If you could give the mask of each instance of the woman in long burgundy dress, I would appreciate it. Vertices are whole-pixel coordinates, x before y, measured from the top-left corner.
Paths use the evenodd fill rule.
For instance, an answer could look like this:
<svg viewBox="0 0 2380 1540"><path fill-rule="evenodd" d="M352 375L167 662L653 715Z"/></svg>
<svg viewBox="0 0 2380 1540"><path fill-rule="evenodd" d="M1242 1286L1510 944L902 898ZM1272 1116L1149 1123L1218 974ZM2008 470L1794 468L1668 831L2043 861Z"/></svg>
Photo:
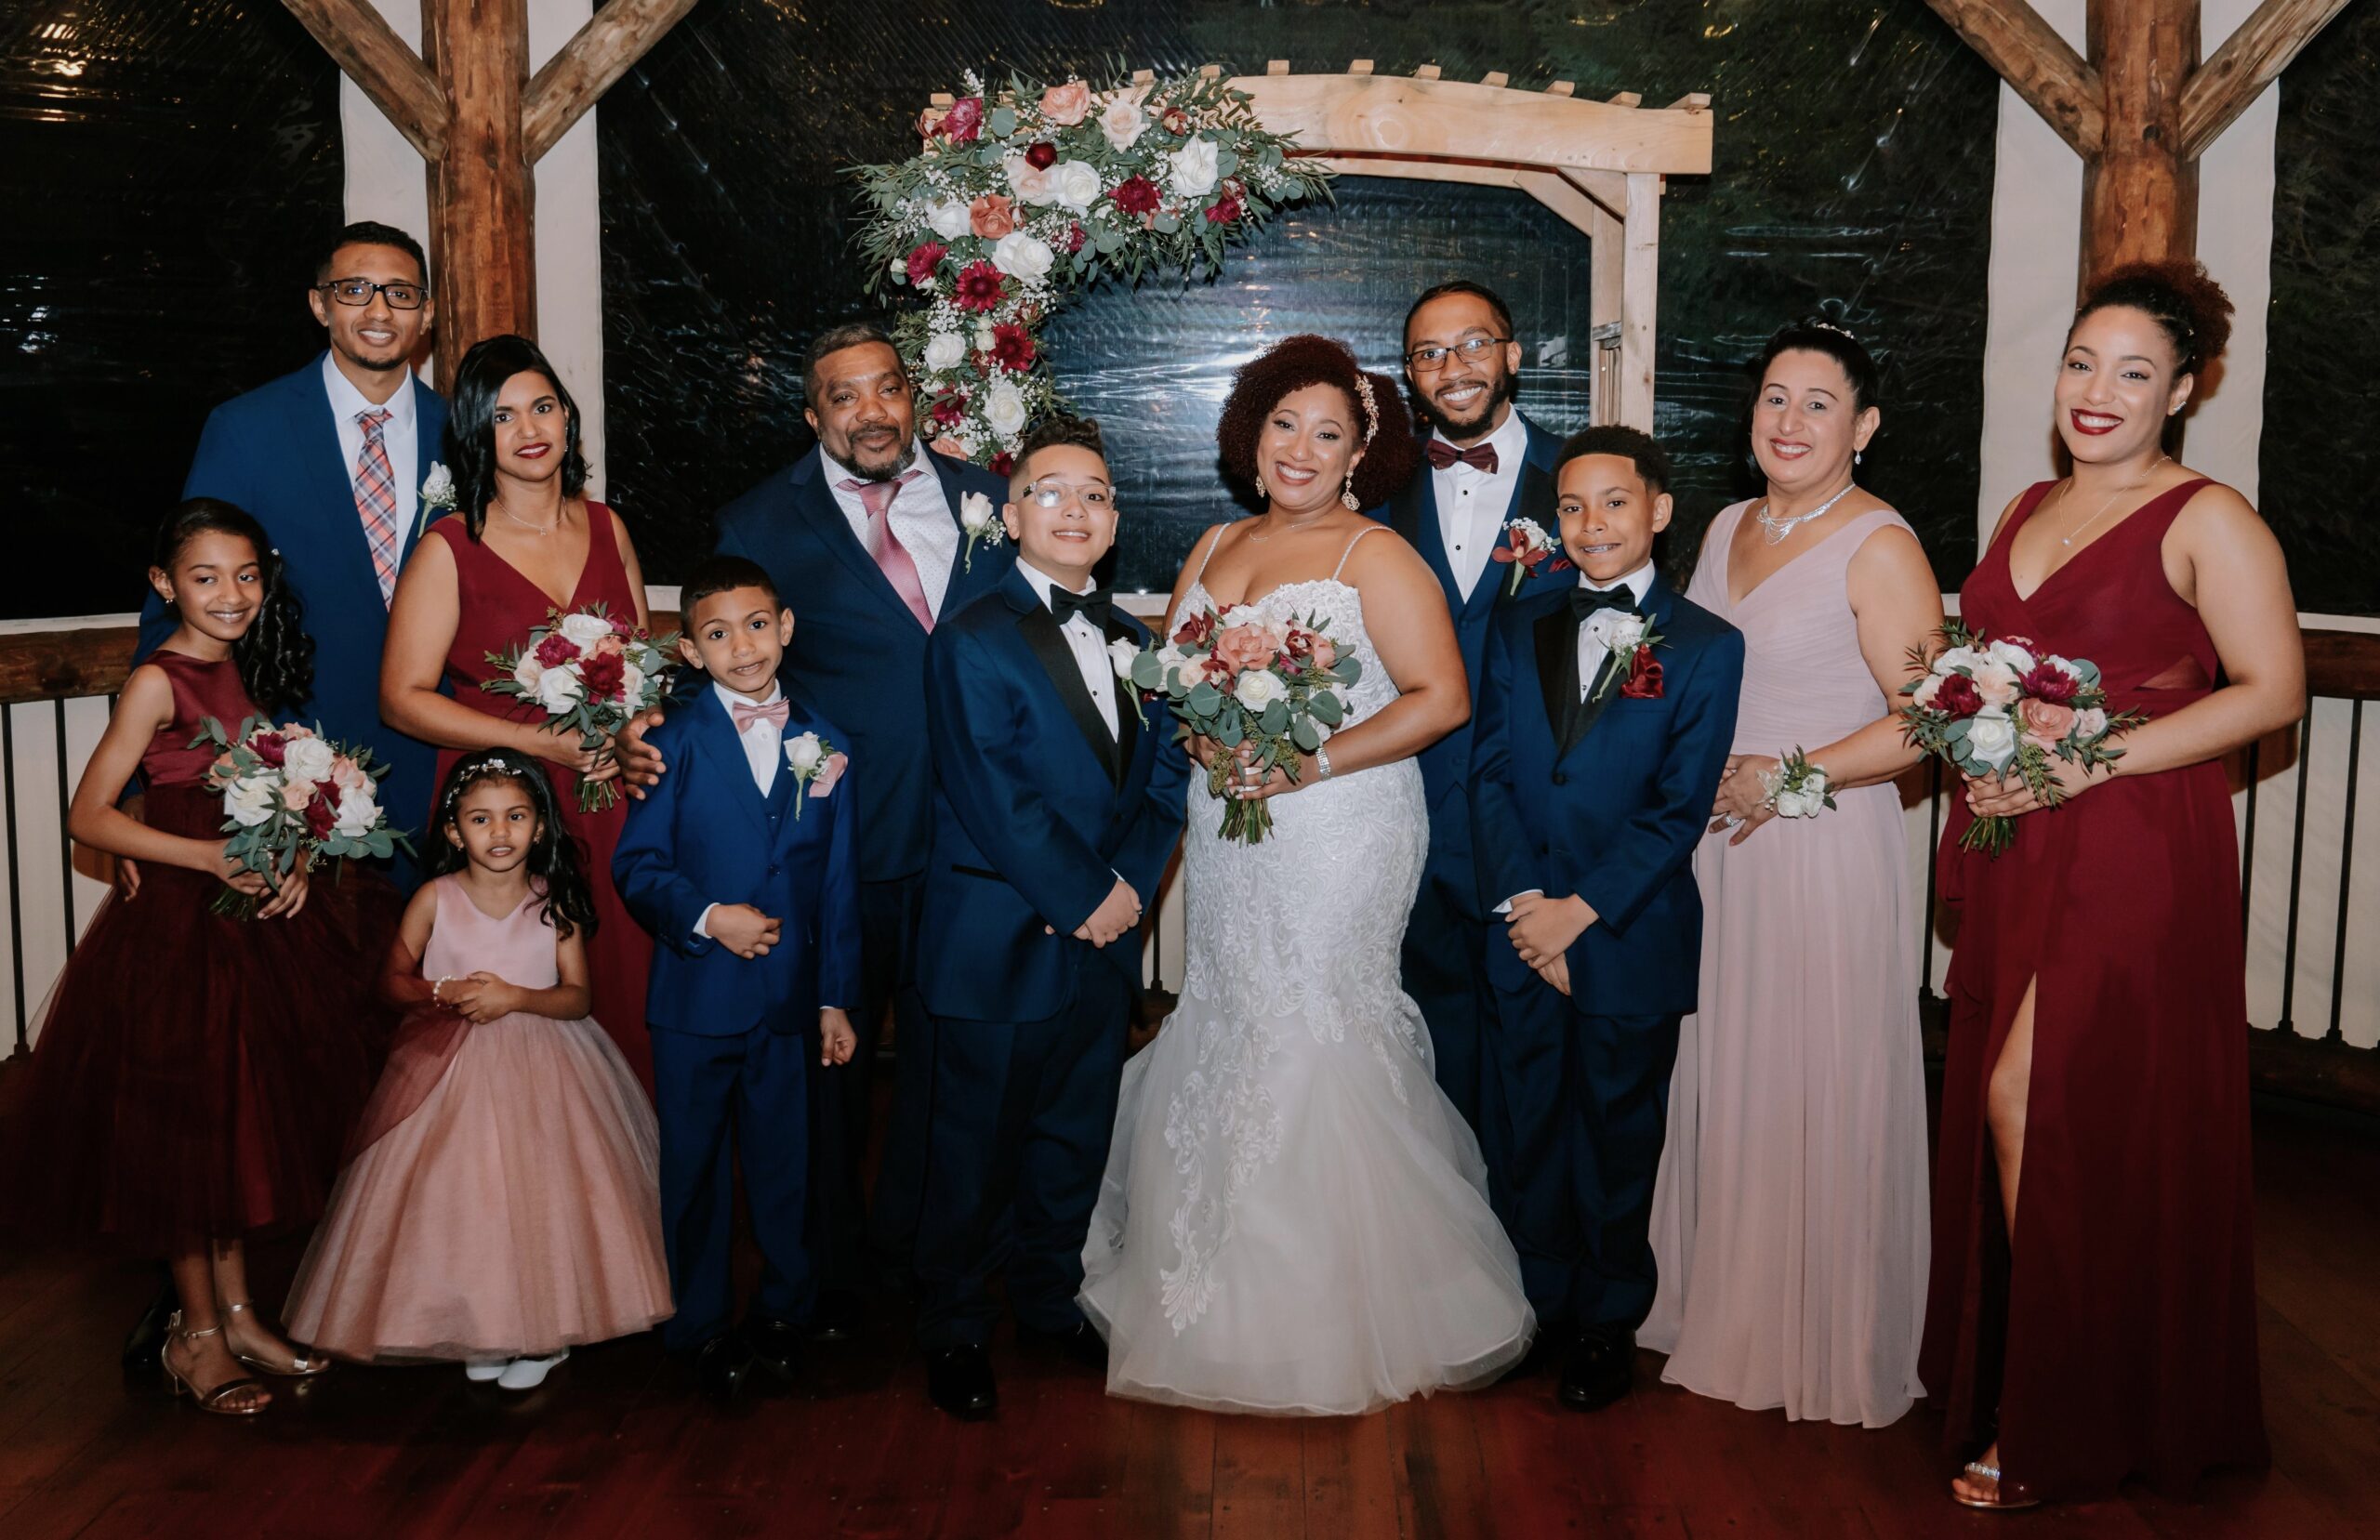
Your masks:
<svg viewBox="0 0 2380 1540"><path fill-rule="evenodd" d="M594 1013L649 1091L652 1058L643 1022L651 941L620 902L611 877L612 856L626 815L624 802L592 813L579 810L578 783L616 779L620 769L609 746L585 751L575 733L548 731L542 707L482 689L497 672L486 657L517 648L553 611L567 613L601 602L611 615L648 624L641 568L626 527L611 508L582 497L585 476L575 406L549 362L527 338L501 335L472 346L456 374L444 450L455 481L458 511L433 523L406 564L393 597L381 677L381 708L390 725L441 748L437 783L466 752L491 747L513 748L546 761L566 829L578 842L594 892L597 925L588 945Z"/></svg>
<svg viewBox="0 0 2380 1540"><path fill-rule="evenodd" d="M2004 1507L2104 1494L2131 1476L2182 1492L2208 1467L2266 1461L2254 1329L2244 967L2234 823L2221 756L2297 718L2306 704L2301 642L2281 549L2241 494L2171 460L2166 431L2228 336L2230 304L2201 269L2172 264L2122 268L2094 287L2070 330L2055 399L2075 474L2016 498L1961 597L1968 625L2101 667L2111 711L2139 709L2150 720L2119 739L2124 757L2096 774L2051 761L2068 800L2045 811L2020 782L1971 781L1941 846L1942 890L1961 907L1936 1187L1936 1232L1921 1375L1948 1407L1946 1437L1967 1463L1952 1492L1967 1507ZM2014 847L1995 860L1957 849L1973 816L2016 815Z"/></svg>

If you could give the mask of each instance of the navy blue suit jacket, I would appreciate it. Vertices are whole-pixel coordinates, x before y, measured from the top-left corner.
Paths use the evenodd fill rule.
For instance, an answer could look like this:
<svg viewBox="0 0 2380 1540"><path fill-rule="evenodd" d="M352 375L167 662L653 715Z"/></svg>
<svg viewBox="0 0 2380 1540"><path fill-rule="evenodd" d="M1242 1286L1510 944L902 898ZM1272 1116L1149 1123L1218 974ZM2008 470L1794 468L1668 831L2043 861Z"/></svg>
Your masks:
<svg viewBox="0 0 2380 1540"><path fill-rule="evenodd" d="M1615 682L1600 702L1579 704L1576 620L1566 591L1504 609L1490 630L1474 720L1473 821L1483 911L1527 890L1582 898L1599 915L1567 953L1574 1007L1586 1015L1665 1015L1695 1009L1702 909L1689 861L1705 829L1735 729L1744 658L1744 640L1736 628L1674 592L1656 575L1643 610L1661 641L1651 653L1664 673L1660 698L1629 699ZM1501 936L1488 946L1489 978L1503 992L1546 988Z"/></svg>
<svg viewBox="0 0 2380 1540"><path fill-rule="evenodd" d="M1454 624L1474 704L1474 717L1419 754L1430 819L1430 864L1449 870L1456 892L1469 895L1474 861L1469 832L1468 789L1482 670L1491 618L1508 604L1520 604L1546 592L1566 591L1576 580L1575 572L1540 573L1525 580L1519 593L1506 597L1511 568L1490 561L1467 599L1455 583L1435 504L1434 470L1424 462L1410 482L1371 515L1390 525L1421 555L1439 581ZM1504 520L1532 518L1558 541L1557 496L1554 467L1563 440L1522 417L1527 437L1527 461Z"/></svg>
<svg viewBox="0 0 2380 1540"><path fill-rule="evenodd" d="M781 760L768 797L760 795L727 707L706 679L688 692L694 697L649 735L671 767L642 801L632 801L612 865L615 883L628 910L655 936L646 1008L650 1027L694 1035L733 1036L763 1025L780 1033L804 1031L823 1007L857 1008L861 1001L854 777L866 773L841 731L798 701L791 701L785 741L810 731L850 757L846 772L826 797L811 796ZM781 921L780 942L764 956L747 959L694 930L707 905L747 903Z"/></svg>
<svg viewBox="0 0 2380 1540"><path fill-rule="evenodd" d="M1103 963L1122 968L1138 990L1141 951L1129 936L1101 950L1071 935L1108 895L1119 875L1149 907L1183 824L1187 758L1171 744L1170 717L1121 681L1114 681L1120 731L1111 738L1054 617L1022 572L1011 571L998 589L938 625L927 652L926 708L933 723L934 801L931 854L923 895L919 982L927 1008L938 1016L1021 1022L1044 1020L1064 1007L1079 968ZM1147 646L1148 629L1119 611L1108 625L1107 638Z"/></svg>
<svg viewBox="0 0 2380 1540"><path fill-rule="evenodd" d="M930 715L919 706L928 636L855 536L830 487L821 454L814 452L730 503L718 516L718 551L750 558L766 570L798 623L784 665L821 711L850 731L853 764L866 767L860 786L860 874L863 881L887 881L913 875L926 866L932 773L928 746ZM1014 562L1012 545L979 543L971 561L956 559L937 616L945 622L997 586ZM1007 482L980 467L927 452L955 521L962 494L980 491L999 507L1008 499Z"/></svg>
<svg viewBox="0 0 2380 1540"><path fill-rule="evenodd" d="M377 704L388 616L356 507L318 356L302 368L217 407L207 418L182 494L218 498L238 506L260 521L283 556L289 579L303 606L305 628L316 642L313 696L302 715L336 739L366 744L390 770L378 799L398 818L416 817L432 801L435 750L383 723ZM446 403L416 377L413 385L418 463L398 470L418 486L442 451ZM144 657L169 636L178 622L152 590L142 610L139 654ZM400 557L409 557L424 522L418 516L403 533ZM409 887L415 879L402 857L398 865Z"/></svg>

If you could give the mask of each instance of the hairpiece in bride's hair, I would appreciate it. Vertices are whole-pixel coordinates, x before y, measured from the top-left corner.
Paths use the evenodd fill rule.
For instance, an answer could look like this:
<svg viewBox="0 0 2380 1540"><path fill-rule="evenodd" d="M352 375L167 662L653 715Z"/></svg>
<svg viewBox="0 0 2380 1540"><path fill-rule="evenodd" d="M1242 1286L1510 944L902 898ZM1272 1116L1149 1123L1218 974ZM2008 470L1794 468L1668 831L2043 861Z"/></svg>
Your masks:
<svg viewBox="0 0 2380 1540"><path fill-rule="evenodd" d="M1355 385L1366 418L1365 442L1369 445L1377 434L1380 422L1379 409L1368 375L1358 365L1355 375Z"/></svg>
<svg viewBox="0 0 2380 1540"><path fill-rule="evenodd" d="M1854 333L1843 326L1819 318L1809 322L1814 328L1826 330L1842 336L1855 342L1858 340Z"/></svg>

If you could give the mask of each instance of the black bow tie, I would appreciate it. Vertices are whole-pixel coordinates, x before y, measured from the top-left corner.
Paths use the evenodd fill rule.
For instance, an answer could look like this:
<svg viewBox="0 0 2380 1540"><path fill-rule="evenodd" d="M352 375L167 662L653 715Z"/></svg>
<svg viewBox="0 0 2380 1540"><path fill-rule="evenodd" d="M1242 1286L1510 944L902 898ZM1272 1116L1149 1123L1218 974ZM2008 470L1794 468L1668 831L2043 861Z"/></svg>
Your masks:
<svg viewBox="0 0 2380 1540"><path fill-rule="evenodd" d="M1627 586L1623 584L1607 590L1596 590L1581 586L1573 589L1570 598L1571 608L1577 619L1582 624L1598 612L1607 609L1617 611L1626 614L1641 616L1642 612L1637 600Z"/></svg>
<svg viewBox="0 0 2380 1540"><path fill-rule="evenodd" d="M1078 615L1090 620L1097 629L1104 631L1113 616L1112 589L1095 588L1087 593L1077 595L1053 586L1050 592L1051 612L1061 627Z"/></svg>

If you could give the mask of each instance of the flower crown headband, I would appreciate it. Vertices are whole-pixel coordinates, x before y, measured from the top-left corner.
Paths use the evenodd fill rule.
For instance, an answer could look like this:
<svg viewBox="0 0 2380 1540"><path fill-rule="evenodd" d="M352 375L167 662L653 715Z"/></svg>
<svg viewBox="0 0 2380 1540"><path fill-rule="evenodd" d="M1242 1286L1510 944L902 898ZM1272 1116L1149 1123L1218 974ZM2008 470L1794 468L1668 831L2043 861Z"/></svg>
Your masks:
<svg viewBox="0 0 2380 1540"><path fill-rule="evenodd" d="M450 811L465 791L481 781L499 774L528 782L541 781L542 777L535 765L523 762L500 753L490 753L481 758L471 774L459 780L446 791L441 805L442 816ZM538 792L533 784L532 800L540 800Z"/></svg>

